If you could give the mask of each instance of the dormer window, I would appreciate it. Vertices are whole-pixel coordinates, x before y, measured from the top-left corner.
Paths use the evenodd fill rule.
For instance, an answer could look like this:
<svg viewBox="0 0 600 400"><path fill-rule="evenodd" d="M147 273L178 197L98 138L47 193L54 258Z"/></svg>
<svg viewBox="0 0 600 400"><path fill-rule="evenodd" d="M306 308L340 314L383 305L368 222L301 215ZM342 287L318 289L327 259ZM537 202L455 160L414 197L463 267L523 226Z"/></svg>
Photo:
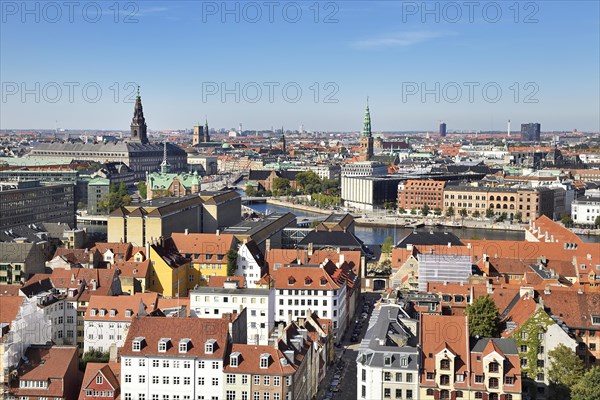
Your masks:
<svg viewBox="0 0 600 400"><path fill-rule="evenodd" d="M594 325L600 325L600 315L591 315L592 323Z"/></svg>
<svg viewBox="0 0 600 400"><path fill-rule="evenodd" d="M205 344L205 353L208 354L213 354L216 341L215 339L209 339Z"/></svg>
<svg viewBox="0 0 600 400"><path fill-rule="evenodd" d="M268 368L269 364L269 359L270 355L267 353L262 353L260 356L260 368L263 369L264 369Z"/></svg>
<svg viewBox="0 0 600 400"><path fill-rule="evenodd" d="M293 285L296 281L295 278L290 276L289 278L288 276L288 283L289 285Z"/></svg>
<svg viewBox="0 0 600 400"><path fill-rule="evenodd" d="M310 277L306 277L304 282L306 286L310 286L312 283L312 279Z"/></svg>
<svg viewBox="0 0 600 400"><path fill-rule="evenodd" d="M96 316L97 312L97 309L93 308L92 310L91 308L90 315L92 316Z"/></svg>
<svg viewBox="0 0 600 400"><path fill-rule="evenodd" d="M96 384L103 384L103 379L102 375L98 375L96 378Z"/></svg>
<svg viewBox="0 0 600 400"><path fill-rule="evenodd" d="M241 354L238 352L233 352L230 356L230 366L233 367L238 367L239 365L239 358Z"/></svg>
<svg viewBox="0 0 600 400"><path fill-rule="evenodd" d="M111 309L110 312L110 316L112 317L116 316L116 309Z"/></svg>
<svg viewBox="0 0 600 400"><path fill-rule="evenodd" d="M392 362L392 356L390 355L384 355L384 365L387 366L391 366Z"/></svg>
<svg viewBox="0 0 600 400"><path fill-rule="evenodd" d="M166 338L161 338L158 343L158 351L161 352L166 352L170 341L170 339Z"/></svg>
<svg viewBox="0 0 600 400"><path fill-rule="evenodd" d="M442 359L440 363L440 369L445 370L451 369L450 368L450 360L448 359Z"/></svg>
<svg viewBox="0 0 600 400"><path fill-rule="evenodd" d="M408 357L402 357L401 360L401 366L403 367L407 367L408 365Z"/></svg>
<svg viewBox="0 0 600 400"><path fill-rule="evenodd" d="M132 343L132 351L134 351L139 352L141 349L143 341L145 340L144 337L135 337Z"/></svg>
<svg viewBox="0 0 600 400"><path fill-rule="evenodd" d="M100 316L105 316L106 312L106 310L104 309L100 309Z"/></svg>
<svg viewBox="0 0 600 400"><path fill-rule="evenodd" d="M127 317L131 317L133 313L133 311L129 309L128 308L125 312L125 316Z"/></svg>
<svg viewBox="0 0 600 400"><path fill-rule="evenodd" d="M187 353L191 339L187 338L183 338L179 343L179 353Z"/></svg>
<svg viewBox="0 0 600 400"><path fill-rule="evenodd" d="M320 280L320 284L321 286L325 286L327 284L327 280L325 278L321 278Z"/></svg>

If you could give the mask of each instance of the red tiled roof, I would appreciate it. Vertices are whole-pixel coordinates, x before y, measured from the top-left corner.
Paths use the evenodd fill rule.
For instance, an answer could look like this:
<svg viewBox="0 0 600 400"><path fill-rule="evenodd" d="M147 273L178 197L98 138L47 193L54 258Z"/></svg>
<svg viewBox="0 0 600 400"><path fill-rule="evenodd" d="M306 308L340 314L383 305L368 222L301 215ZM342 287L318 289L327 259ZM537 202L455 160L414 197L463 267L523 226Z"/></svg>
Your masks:
<svg viewBox="0 0 600 400"><path fill-rule="evenodd" d="M86 399L85 390L93 385L97 376L101 374L115 391L115 396L118 396L120 391L120 375L121 365L117 362L103 363L87 362L85 373L82 381L82 385L79 396L79 400Z"/></svg>
<svg viewBox="0 0 600 400"><path fill-rule="evenodd" d="M230 354L239 353L238 366L234 367L230 365L230 359L225 360L224 372L229 373L236 373L268 375L291 375L295 373L296 367L289 363L282 364L281 360L285 358L284 354L280 351L272 346L266 346L242 344L232 344ZM267 368L260 368L261 355L268 355L269 364Z"/></svg>
<svg viewBox="0 0 600 400"><path fill-rule="evenodd" d="M191 346L186 354L192 356L206 358L223 358L227 349L228 323L225 319L211 319L167 317L144 317L134 319L130 326L125 343L121 350L121 355L179 355L178 346L181 339L191 338ZM158 344L161 338L170 338L170 345L165 352L158 352ZM132 351L133 340L138 337L144 337L144 343L140 351ZM217 340L212 354L205 353L205 343L211 339Z"/></svg>
<svg viewBox="0 0 600 400"><path fill-rule="evenodd" d="M209 287L215 287L222 288L225 282L231 281L235 281L238 282L238 287L245 287L246 281L245 283L245 278L242 276L211 276L209 281L208 284Z"/></svg>

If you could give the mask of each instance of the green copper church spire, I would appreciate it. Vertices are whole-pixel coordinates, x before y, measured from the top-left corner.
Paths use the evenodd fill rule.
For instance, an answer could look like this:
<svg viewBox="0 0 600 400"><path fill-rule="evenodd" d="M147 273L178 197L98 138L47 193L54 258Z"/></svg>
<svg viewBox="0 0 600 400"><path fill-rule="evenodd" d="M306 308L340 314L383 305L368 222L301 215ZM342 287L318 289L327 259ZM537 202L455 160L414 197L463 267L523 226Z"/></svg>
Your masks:
<svg viewBox="0 0 600 400"><path fill-rule="evenodd" d="M367 103L365 111L364 122L362 133L362 137L366 137L367 138L372 137L371 126L371 120L369 107L368 102L368 96L367 98Z"/></svg>

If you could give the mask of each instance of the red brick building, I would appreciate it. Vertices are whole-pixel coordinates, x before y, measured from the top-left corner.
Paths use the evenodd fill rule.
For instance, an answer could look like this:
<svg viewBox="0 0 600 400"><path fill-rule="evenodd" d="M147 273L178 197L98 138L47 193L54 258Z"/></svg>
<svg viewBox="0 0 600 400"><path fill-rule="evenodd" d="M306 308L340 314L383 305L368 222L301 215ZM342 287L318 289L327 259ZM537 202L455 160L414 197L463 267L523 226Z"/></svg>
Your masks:
<svg viewBox="0 0 600 400"><path fill-rule="evenodd" d="M446 181L420 180L409 180L404 184L400 184L398 188L398 208L402 208L406 210L415 209L420 209L426 205L432 209L438 208L443 209L443 194Z"/></svg>
<svg viewBox="0 0 600 400"><path fill-rule="evenodd" d="M120 385L119 381L120 373L120 363L110 362L112 363L88 363L82 383L79 400L113 400L118 398L120 394Z"/></svg>

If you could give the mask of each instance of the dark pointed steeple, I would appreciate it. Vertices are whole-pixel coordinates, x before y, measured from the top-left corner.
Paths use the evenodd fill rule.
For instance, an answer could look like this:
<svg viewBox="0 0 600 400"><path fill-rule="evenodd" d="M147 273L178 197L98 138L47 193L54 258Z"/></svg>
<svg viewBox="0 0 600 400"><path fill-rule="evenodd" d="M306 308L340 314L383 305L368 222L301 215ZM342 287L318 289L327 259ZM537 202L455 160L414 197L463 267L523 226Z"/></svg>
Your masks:
<svg viewBox="0 0 600 400"><path fill-rule="evenodd" d="M203 142L207 143L210 142L209 128L208 123L206 118L205 121L203 136L204 134Z"/></svg>
<svg viewBox="0 0 600 400"><path fill-rule="evenodd" d="M283 154L287 154L286 142L285 133L284 135L284 130L283 125L281 131L282 131L281 142L282 146L281 151L282 149Z"/></svg>
<svg viewBox="0 0 600 400"><path fill-rule="evenodd" d="M131 127L131 132L130 141L135 142L140 142L144 144L148 144L147 131L147 126L145 121L139 88L138 86L137 94L134 109L134 114L132 120Z"/></svg>

